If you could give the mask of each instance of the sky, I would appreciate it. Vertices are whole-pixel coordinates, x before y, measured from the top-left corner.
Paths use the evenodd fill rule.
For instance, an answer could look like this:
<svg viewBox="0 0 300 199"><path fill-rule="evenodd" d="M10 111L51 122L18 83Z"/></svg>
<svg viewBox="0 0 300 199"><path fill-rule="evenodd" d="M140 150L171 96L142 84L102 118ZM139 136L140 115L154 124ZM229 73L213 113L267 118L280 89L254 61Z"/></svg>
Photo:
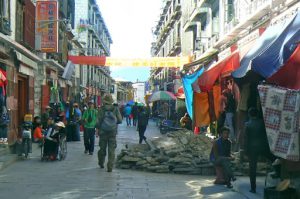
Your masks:
<svg viewBox="0 0 300 199"><path fill-rule="evenodd" d="M111 35L113 42L111 49L111 57L122 58L146 58L151 57L151 42L153 41L152 28L156 26L161 12L161 0L97 0L101 12L107 27ZM134 82L138 81L146 81L149 77L150 73L150 69L145 67L138 68L136 67L111 67L112 75L113 78L123 79Z"/></svg>

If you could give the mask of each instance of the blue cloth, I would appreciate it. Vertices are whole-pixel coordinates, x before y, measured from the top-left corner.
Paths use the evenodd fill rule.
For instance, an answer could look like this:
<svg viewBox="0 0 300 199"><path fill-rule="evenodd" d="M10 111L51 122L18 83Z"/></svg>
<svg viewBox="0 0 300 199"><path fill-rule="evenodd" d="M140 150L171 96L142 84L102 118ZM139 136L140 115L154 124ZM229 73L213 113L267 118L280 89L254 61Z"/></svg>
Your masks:
<svg viewBox="0 0 300 199"><path fill-rule="evenodd" d="M242 78L246 75L248 71L252 70L256 72L265 78L269 77L280 69L280 68L286 61L294 51L296 47L295 43L300 40L300 14L296 13L298 14L289 19L276 24L267 28L266 30L251 49L242 59L239 68L232 73L233 78Z"/></svg>
<svg viewBox="0 0 300 199"><path fill-rule="evenodd" d="M267 78L271 76L279 70L291 56L297 46L297 44L300 40L300 13L298 13L284 24L287 25L282 29L276 30L280 33L276 39L269 46L265 51L252 60L252 69L259 74L265 78Z"/></svg>
<svg viewBox="0 0 300 199"><path fill-rule="evenodd" d="M203 74L204 70L204 67L201 68L201 69L194 73L190 75L186 75L183 77L182 78L183 85L185 96L185 100L187 111L191 119L193 119L193 93L192 84L197 80L199 76Z"/></svg>

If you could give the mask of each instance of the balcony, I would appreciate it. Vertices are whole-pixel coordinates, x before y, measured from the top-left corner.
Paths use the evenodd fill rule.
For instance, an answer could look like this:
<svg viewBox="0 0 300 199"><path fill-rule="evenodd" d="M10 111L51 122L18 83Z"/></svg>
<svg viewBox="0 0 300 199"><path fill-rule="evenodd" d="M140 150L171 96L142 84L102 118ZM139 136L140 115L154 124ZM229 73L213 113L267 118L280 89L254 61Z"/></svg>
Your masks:
<svg viewBox="0 0 300 199"><path fill-rule="evenodd" d="M272 11L271 6L273 1L278 1L276 0L253 0L246 9L240 10L241 15L238 19L238 22L237 20L233 20L225 26L224 33L225 33L223 37L221 37L219 41L215 43L214 48L219 48L223 45L236 38L241 32L246 30L250 28L254 23L262 19L263 18L268 18L270 14Z"/></svg>

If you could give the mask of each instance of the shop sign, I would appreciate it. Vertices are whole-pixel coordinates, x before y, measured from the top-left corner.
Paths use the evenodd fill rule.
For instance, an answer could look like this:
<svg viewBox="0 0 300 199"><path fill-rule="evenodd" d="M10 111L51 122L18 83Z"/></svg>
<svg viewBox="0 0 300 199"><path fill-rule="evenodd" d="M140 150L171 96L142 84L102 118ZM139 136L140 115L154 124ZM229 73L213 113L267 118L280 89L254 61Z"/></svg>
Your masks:
<svg viewBox="0 0 300 199"><path fill-rule="evenodd" d="M52 1L37 1L36 4L36 50L40 50L41 52L52 53L58 52L58 1L54 0L50 0Z"/></svg>

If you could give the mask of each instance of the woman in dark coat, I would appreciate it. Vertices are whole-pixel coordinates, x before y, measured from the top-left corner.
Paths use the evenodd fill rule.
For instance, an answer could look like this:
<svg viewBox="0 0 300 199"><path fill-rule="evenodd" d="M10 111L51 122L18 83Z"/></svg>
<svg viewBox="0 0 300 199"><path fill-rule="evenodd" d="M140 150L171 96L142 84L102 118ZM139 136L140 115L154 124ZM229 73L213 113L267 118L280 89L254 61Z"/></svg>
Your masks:
<svg viewBox="0 0 300 199"><path fill-rule="evenodd" d="M147 127L149 118L149 114L147 110L143 107L140 107L140 111L138 113L138 118L137 116L138 121L138 125L139 139L139 143L141 144L143 140L147 141L146 140L145 134L144 136Z"/></svg>

